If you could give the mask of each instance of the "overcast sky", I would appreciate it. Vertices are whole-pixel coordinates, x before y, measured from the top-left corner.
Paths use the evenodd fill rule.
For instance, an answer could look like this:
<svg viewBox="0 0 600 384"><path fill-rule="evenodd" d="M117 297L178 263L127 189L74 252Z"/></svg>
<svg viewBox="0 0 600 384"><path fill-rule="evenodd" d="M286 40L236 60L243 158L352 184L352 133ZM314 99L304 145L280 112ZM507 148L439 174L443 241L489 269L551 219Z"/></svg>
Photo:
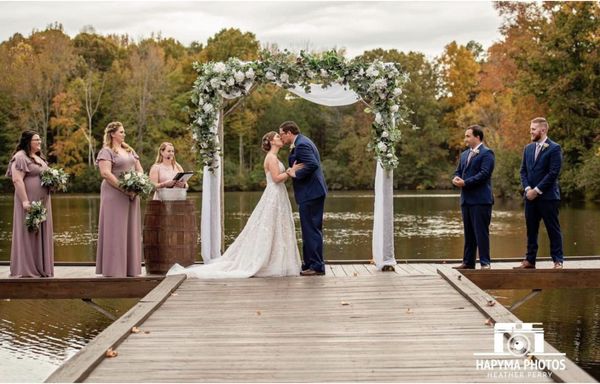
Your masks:
<svg viewBox="0 0 600 384"><path fill-rule="evenodd" d="M44 29L49 23L60 22L69 36L75 36L85 26L92 25L99 34L127 34L137 39L149 36L151 32L161 32L163 37L172 37L187 45L194 40L202 43L223 28L237 28L245 32L253 32L261 43L277 43L281 49L286 48L296 51L307 48L318 50L345 47L350 58L366 50L377 48L419 51L430 57L439 55L446 44L454 40L464 45L471 40L478 41L486 48L501 38L498 30L501 20L490 1L464 2L320 2L314 1L292 2L225 2L139 1L105 2L80 1L66 2L0 2L0 40L4 41L17 32L27 36L35 29Z"/></svg>

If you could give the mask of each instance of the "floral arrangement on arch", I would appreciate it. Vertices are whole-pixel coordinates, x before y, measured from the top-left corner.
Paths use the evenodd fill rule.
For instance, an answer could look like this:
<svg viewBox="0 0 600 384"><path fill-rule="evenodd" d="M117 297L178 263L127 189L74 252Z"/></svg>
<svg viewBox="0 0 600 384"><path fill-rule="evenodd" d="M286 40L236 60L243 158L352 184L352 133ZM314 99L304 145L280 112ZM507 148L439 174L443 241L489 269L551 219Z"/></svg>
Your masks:
<svg viewBox="0 0 600 384"><path fill-rule="evenodd" d="M262 51L259 61L243 62L233 57L226 62L194 63L194 67L199 74L192 91L192 101L197 107L192 116L192 135L202 163L212 172L218 167L216 155L221 150L216 131L216 124L224 99L231 99L247 95L251 92L254 86L270 82L275 83L286 89L297 85L310 93L310 84L319 84L324 88L336 83L351 89L359 95L368 106L364 111L374 115L372 137L369 147L385 169L391 170L399 164L395 152L395 146L402 136L398 125L407 123L407 118L410 111L405 107L403 89L409 78L397 63L384 63L379 60L368 62L358 59L348 61L333 50L317 56L302 52L297 56L287 51L281 52Z"/></svg>

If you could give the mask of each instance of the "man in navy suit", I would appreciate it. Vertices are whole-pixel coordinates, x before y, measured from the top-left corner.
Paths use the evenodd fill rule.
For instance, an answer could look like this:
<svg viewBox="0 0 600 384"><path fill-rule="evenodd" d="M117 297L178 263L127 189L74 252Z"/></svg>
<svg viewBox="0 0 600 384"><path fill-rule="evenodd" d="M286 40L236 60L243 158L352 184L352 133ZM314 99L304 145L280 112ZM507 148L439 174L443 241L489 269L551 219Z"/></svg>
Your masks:
<svg viewBox="0 0 600 384"><path fill-rule="evenodd" d="M279 126L279 133L283 143L290 146L289 163L290 167L295 163L300 163L305 166L294 173L289 167L286 171L292 178L295 199L299 207L300 220L302 232L303 248L303 260L301 276L325 275L325 268L323 254L323 233L322 235L324 205L327 189L322 170L319 152L314 143L309 139L301 134L297 124L292 121L286 121Z"/></svg>
<svg viewBox="0 0 600 384"><path fill-rule="evenodd" d="M495 163L495 156L493 151L482 144L484 136L482 128L476 124L466 128L464 141L469 148L462 153L452 183L457 187L461 188L461 207L464 230L464 250L462 264L454 269L475 269L476 251L479 250L479 258L482 269L491 269L489 233L489 228L494 200L492 190L491 179Z"/></svg>
<svg viewBox="0 0 600 384"><path fill-rule="evenodd" d="M550 140L547 136L549 125L545 118L538 117L532 120L530 126L531 143L525 146L520 173L522 185L525 191L525 214L527 233L527 252L526 257L516 269L524 269L535 268L536 259L538 248L538 236L540 221L543 220L550 240L550 253L556 269L562 269L564 260L561 230L559 220L560 195L558 179L562 165L562 154L560 145Z"/></svg>

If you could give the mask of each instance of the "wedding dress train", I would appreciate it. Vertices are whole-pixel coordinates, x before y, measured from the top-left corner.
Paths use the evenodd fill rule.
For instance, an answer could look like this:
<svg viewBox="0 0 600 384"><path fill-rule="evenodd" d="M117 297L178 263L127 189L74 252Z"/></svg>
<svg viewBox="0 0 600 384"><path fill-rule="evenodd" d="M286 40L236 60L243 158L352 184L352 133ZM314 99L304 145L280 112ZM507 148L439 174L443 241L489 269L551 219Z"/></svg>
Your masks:
<svg viewBox="0 0 600 384"><path fill-rule="evenodd" d="M185 274L190 278L239 278L277 276L295 276L300 274L300 257L296 239L295 229L289 197L284 183L275 183L268 171L266 177L267 185L258 203L240 234L222 256L207 264L193 266L185 268L176 263L166 275ZM284 164L279 163L281 173L285 170Z"/></svg>

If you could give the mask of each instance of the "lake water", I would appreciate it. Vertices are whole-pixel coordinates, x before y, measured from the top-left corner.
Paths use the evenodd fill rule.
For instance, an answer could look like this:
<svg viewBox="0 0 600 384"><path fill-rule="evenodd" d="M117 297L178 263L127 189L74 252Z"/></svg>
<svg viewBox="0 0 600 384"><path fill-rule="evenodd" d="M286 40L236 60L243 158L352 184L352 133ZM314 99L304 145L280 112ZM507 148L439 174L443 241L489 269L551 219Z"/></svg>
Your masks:
<svg viewBox="0 0 600 384"><path fill-rule="evenodd" d="M0 381L41 381L59 365L110 324L109 320L78 300L14 300L0 302ZM394 226L396 259L458 259L462 256L463 236L458 195L446 192L396 192L394 200ZM600 290L548 290L517 309L514 313L525 322L543 322L547 340L600 380ZM332 192L326 201L324 225L325 255L326 260L367 260L371 258L371 244L374 196L368 192ZM99 199L97 194L53 195L53 214L55 234L55 261L95 261ZM560 219L564 236L565 254L571 256L600 255L600 240L595 233L600 224L600 204L586 202L563 203ZM525 249L525 226L521 202L500 200L494 206L491 228L491 258L522 257ZM233 192L225 194L225 245L230 244L242 228L260 197L261 192ZM0 260L9 260L12 231L12 196L4 195L0 197ZM100 304L116 315L122 314L134 304L136 300L99 300ZM508 305L528 293L521 291L494 291L500 301ZM548 243L544 228L540 235L540 256L548 256ZM200 211L201 194L189 194ZM299 232L299 220L296 212L295 217Z"/></svg>

